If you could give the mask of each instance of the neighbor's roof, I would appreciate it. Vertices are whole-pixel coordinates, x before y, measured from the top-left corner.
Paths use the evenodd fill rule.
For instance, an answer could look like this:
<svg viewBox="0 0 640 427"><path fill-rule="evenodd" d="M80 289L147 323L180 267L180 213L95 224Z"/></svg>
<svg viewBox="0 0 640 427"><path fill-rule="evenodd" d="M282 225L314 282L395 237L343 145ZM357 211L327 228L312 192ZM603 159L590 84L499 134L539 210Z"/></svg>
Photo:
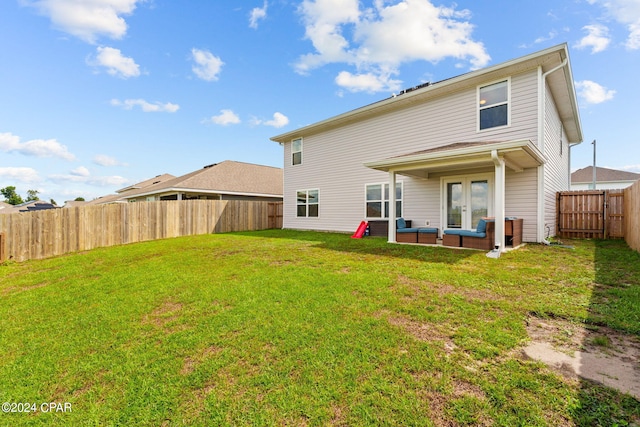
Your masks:
<svg viewBox="0 0 640 427"><path fill-rule="evenodd" d="M48 202L41 200L32 200L21 204L15 205L8 204L4 202L0 202L0 214L4 214L25 212L38 210L55 209L60 208Z"/></svg>
<svg viewBox="0 0 640 427"><path fill-rule="evenodd" d="M580 143L583 138L576 95L570 63L567 43L559 45L525 56L434 83L420 85L383 100L330 118L271 138L272 141L283 143L289 142L294 139L326 131L412 106L421 103L490 81L495 80L541 67L543 73L549 71L567 61L567 66L548 75L547 80L551 92L555 101L565 130L571 143Z"/></svg>
<svg viewBox="0 0 640 427"><path fill-rule="evenodd" d="M126 202L125 195L133 191L136 191L150 186L156 184L170 180L175 178L175 176L166 173L131 185L115 191L119 194L111 194L99 197L90 201L82 202L67 201L64 206L65 208L83 206L106 204L111 203Z"/></svg>
<svg viewBox="0 0 640 427"><path fill-rule="evenodd" d="M169 174L165 174L159 175L144 181L125 187L115 191L120 194L124 193L129 191L147 187L156 184L170 180L176 178L174 175Z"/></svg>
<svg viewBox="0 0 640 427"><path fill-rule="evenodd" d="M130 198L175 191L224 194L231 194L255 196L282 197L283 191L283 172L281 168L246 163L227 160L217 164L213 164L179 177L141 189L129 191L121 196L125 198Z"/></svg>
<svg viewBox="0 0 640 427"><path fill-rule="evenodd" d="M12 213L13 211L14 205L1 201L0 202L0 213Z"/></svg>
<svg viewBox="0 0 640 427"><path fill-rule="evenodd" d="M596 182L615 182L622 181L626 182L640 180L640 173L636 173L599 167L596 167ZM583 168L576 171L571 174L571 184L584 183L591 183L593 180L593 166L590 166Z"/></svg>

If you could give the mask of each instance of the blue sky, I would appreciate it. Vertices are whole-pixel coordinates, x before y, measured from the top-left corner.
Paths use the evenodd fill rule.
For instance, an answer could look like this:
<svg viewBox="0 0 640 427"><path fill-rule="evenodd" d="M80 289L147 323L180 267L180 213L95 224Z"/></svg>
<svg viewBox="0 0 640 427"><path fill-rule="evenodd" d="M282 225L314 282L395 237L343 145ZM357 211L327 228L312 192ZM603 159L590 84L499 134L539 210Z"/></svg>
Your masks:
<svg viewBox="0 0 640 427"><path fill-rule="evenodd" d="M269 0L251 1L97 0L3 0L0 6L0 188L13 184L24 197L28 189L37 189L41 198L61 203L79 196L91 199L162 173L180 175L223 160L234 160L282 167L282 148L269 137L381 100L402 89L429 81L437 81L566 42L569 46L585 141L572 149L572 170L593 164L593 139L597 140L597 166L640 172L640 83L640 0L591 0L502 2L403 0Z"/></svg>

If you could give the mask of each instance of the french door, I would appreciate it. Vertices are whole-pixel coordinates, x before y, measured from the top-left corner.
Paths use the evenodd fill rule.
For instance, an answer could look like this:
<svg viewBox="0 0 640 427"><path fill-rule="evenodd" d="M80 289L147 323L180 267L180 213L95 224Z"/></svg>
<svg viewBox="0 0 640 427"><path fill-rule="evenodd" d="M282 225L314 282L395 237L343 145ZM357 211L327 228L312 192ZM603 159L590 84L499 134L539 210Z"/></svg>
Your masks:
<svg viewBox="0 0 640 427"><path fill-rule="evenodd" d="M475 175L448 177L442 178L442 194L443 220L444 228L475 229L480 218L492 215L493 207L493 177L489 174L483 174L481 175Z"/></svg>

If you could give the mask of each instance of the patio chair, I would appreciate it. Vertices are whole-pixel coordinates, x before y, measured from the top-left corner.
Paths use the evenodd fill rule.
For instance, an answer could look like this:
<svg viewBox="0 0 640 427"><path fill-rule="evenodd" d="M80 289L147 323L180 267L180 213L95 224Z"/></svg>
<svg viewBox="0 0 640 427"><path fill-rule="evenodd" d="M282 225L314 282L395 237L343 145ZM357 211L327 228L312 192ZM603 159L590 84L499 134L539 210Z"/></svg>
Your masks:
<svg viewBox="0 0 640 427"><path fill-rule="evenodd" d="M437 239L438 235L438 228L424 227L420 227L417 232L418 238L418 243L425 244L436 244Z"/></svg>
<svg viewBox="0 0 640 427"><path fill-rule="evenodd" d="M483 218L479 220L476 230L452 229L448 229L443 232L443 246L449 246L462 247L476 249L491 250L495 243L495 219Z"/></svg>
<svg viewBox="0 0 640 427"><path fill-rule="evenodd" d="M418 228L408 227L407 221L403 218L398 218L396 221L396 241L404 243L418 243Z"/></svg>

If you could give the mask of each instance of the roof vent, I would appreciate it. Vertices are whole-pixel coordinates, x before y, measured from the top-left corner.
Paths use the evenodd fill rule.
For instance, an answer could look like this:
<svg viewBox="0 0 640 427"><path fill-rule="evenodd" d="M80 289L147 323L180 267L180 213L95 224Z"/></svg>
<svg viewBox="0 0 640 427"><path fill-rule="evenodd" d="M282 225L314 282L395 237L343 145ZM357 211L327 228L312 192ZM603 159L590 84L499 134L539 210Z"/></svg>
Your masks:
<svg viewBox="0 0 640 427"><path fill-rule="evenodd" d="M205 169L210 168L217 165L217 163L212 163L214 164L206 165L203 167Z"/></svg>
<svg viewBox="0 0 640 427"><path fill-rule="evenodd" d="M392 96L394 97L396 96L405 94L431 85L431 83L430 82L426 82L406 89L401 90L397 95L395 94Z"/></svg>

